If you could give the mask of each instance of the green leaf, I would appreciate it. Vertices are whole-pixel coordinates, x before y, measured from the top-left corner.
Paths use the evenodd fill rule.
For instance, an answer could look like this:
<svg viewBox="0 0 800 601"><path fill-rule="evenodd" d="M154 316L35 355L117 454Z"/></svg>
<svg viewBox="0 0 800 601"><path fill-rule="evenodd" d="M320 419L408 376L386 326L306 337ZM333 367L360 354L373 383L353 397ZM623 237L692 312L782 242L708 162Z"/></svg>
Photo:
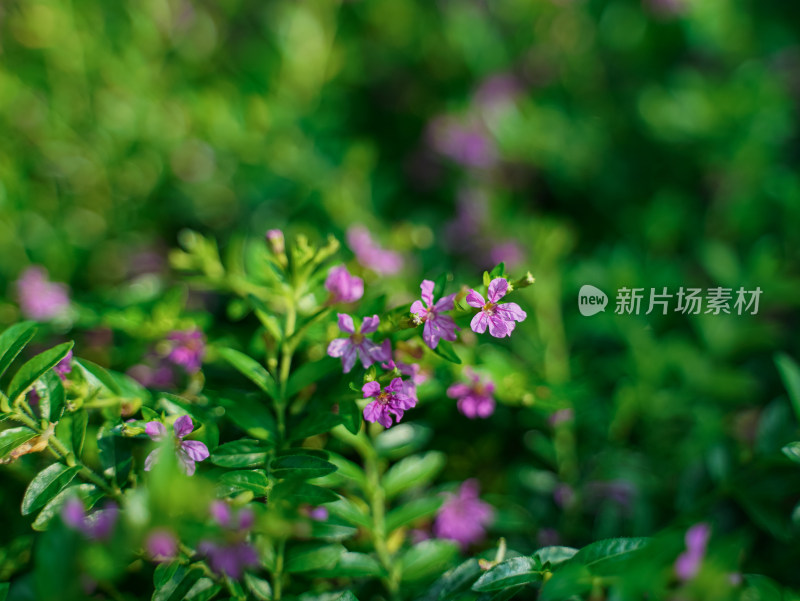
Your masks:
<svg viewBox="0 0 800 601"><path fill-rule="evenodd" d="M66 356L73 346L74 342L66 342L41 353L28 361L21 367L11 380L8 391L8 398L13 403L26 393L31 386L41 377L61 361Z"/></svg>
<svg viewBox="0 0 800 601"><path fill-rule="evenodd" d="M0 460L16 448L34 438L38 434L34 431L26 427L18 427L7 429L0 432Z"/></svg>
<svg viewBox="0 0 800 601"><path fill-rule="evenodd" d="M431 497L416 499L405 504L389 512L386 518L386 531L389 533L407 524L432 515L436 513L443 503L443 499L440 495L435 497Z"/></svg>
<svg viewBox="0 0 800 601"><path fill-rule="evenodd" d="M539 561L541 566L551 571L556 567L564 563L577 554L578 549L562 546L549 546L538 550L533 554L533 558Z"/></svg>
<svg viewBox="0 0 800 601"><path fill-rule="evenodd" d="M88 413L85 409L72 414L72 444L74 453L78 458L82 454L88 423Z"/></svg>
<svg viewBox="0 0 800 601"><path fill-rule="evenodd" d="M782 589L776 582L765 576L753 574L745 574L743 577L745 589L740 598L743 599L753 599L759 601L784 601L785 599Z"/></svg>
<svg viewBox="0 0 800 601"><path fill-rule="evenodd" d="M643 537L639 538L616 538L597 541L584 547L573 557L572 561L587 567L592 572L599 575L604 575L609 571L613 572L619 564L631 558L648 544L651 539Z"/></svg>
<svg viewBox="0 0 800 601"><path fill-rule="evenodd" d="M181 565L178 565L169 578L159 586L156 589L152 597L152 601L183 601L189 592L203 575L201 570Z"/></svg>
<svg viewBox="0 0 800 601"><path fill-rule="evenodd" d="M227 468L242 468L263 465L267 457L267 449L264 448L259 441L248 439L242 439L224 444L216 448L210 458L211 462L215 465Z"/></svg>
<svg viewBox="0 0 800 601"><path fill-rule="evenodd" d="M186 601L209 601L217 595L222 588L221 584L216 584L212 579L203 577L198 580L185 596Z"/></svg>
<svg viewBox="0 0 800 601"><path fill-rule="evenodd" d="M21 515L27 515L42 507L66 487L75 477L81 468L77 466L68 467L60 463L55 463L38 473L29 484L24 495L21 507Z"/></svg>
<svg viewBox="0 0 800 601"><path fill-rule="evenodd" d="M270 584L265 580L257 577L249 573L245 573L244 578L245 583L248 589L258 601L272 601L272 589Z"/></svg>
<svg viewBox="0 0 800 601"><path fill-rule="evenodd" d="M522 557L515 557L504 561L490 569L479 578L472 587L472 590L479 592L489 592L502 590L510 587L542 581L542 572L533 558L524 556Z"/></svg>
<svg viewBox="0 0 800 601"><path fill-rule="evenodd" d="M86 508L91 508L98 500L104 496L104 493L95 486L90 484L80 484L78 485L71 485L64 489L49 501L40 512L32 524L32 528L37 531L43 531L48 529L51 522L60 512L65 501L72 496L76 496L82 499Z"/></svg>
<svg viewBox="0 0 800 601"><path fill-rule="evenodd" d="M428 578L436 574L441 574L448 568L450 563L458 554L458 547L454 542L446 540L433 540L424 541L407 550L400 558L402 579L405 582L421 580Z"/></svg>
<svg viewBox="0 0 800 601"><path fill-rule="evenodd" d="M471 558L444 573L434 584L428 591L426 595L421 601L445 601L456 598L473 584L478 577L484 573L477 559Z"/></svg>
<svg viewBox="0 0 800 601"><path fill-rule="evenodd" d="M0 601L6 601L7 596L10 588L10 583L0 583Z"/></svg>
<svg viewBox="0 0 800 601"><path fill-rule="evenodd" d="M264 470L238 470L224 473L221 477L221 483L232 488L237 492L244 490L252 491L256 497L263 497L267 495L269 481Z"/></svg>
<svg viewBox="0 0 800 601"><path fill-rule="evenodd" d="M435 301L439 299L443 296L447 280L448 280L448 274L445 273L440 275L434 282L434 286L433 295Z"/></svg>
<svg viewBox="0 0 800 601"><path fill-rule="evenodd" d="M304 416L298 421L292 421L289 425L289 436L290 440L301 440L309 437L328 432L342 423L342 417L329 411L324 411L320 412L313 412Z"/></svg>
<svg viewBox="0 0 800 601"><path fill-rule="evenodd" d="M331 542L339 542L351 538L357 534L358 530L356 527L340 524L330 520L324 521L311 520L311 537L325 540Z"/></svg>
<svg viewBox="0 0 800 601"><path fill-rule="evenodd" d="M290 573L306 572L310 571L331 569L338 562L342 554L346 552L345 547L338 543L330 544L307 543L290 548L287 557L286 571Z"/></svg>
<svg viewBox="0 0 800 601"><path fill-rule="evenodd" d="M212 400L223 407L228 418L241 429L254 438L267 441L275 441L277 437L277 422L268 408L262 403L257 402L250 398L244 397L233 400L224 397L210 396Z"/></svg>
<svg viewBox="0 0 800 601"><path fill-rule="evenodd" d="M108 371L102 367L90 361L83 359L77 359L73 361L80 367L89 383L96 388L104 388L116 396L122 396L122 392L120 387L116 381Z"/></svg>
<svg viewBox="0 0 800 601"><path fill-rule="evenodd" d="M5 330L0 337L0 376L2 376L14 360L35 335L36 331L36 325L32 322L26 321L11 326Z"/></svg>
<svg viewBox="0 0 800 601"><path fill-rule="evenodd" d="M592 576L588 569L582 565L568 562L556 572L553 575L541 589L539 596L540 601L563 601L574 598L584 598L583 595L592 589Z"/></svg>
<svg viewBox="0 0 800 601"><path fill-rule="evenodd" d="M489 274L490 279L494 279L500 277L505 277L505 265L503 261L493 268Z"/></svg>
<svg viewBox="0 0 800 601"><path fill-rule="evenodd" d="M344 591L340 596L335 599L335 601L359 601L355 595L350 591Z"/></svg>
<svg viewBox="0 0 800 601"><path fill-rule="evenodd" d="M788 458L797 463L800 463L800 442L796 441L788 444L783 447L782 451Z"/></svg>
<svg viewBox="0 0 800 601"><path fill-rule="evenodd" d="M461 364L461 360L456 353L451 342L443 339L440 339L435 349L432 349L434 353L448 361L457 364Z"/></svg>
<svg viewBox="0 0 800 601"><path fill-rule="evenodd" d="M109 430L105 426L100 429L97 442L98 454L101 464L106 473L110 472L115 483L121 486L127 479L132 467L132 461L133 439L121 436Z"/></svg>
<svg viewBox="0 0 800 601"><path fill-rule="evenodd" d="M784 353L780 353L775 356L775 362L789 396L790 401L796 417L800 422L800 368L794 360Z"/></svg>
<svg viewBox="0 0 800 601"><path fill-rule="evenodd" d="M378 578L386 576L386 570L371 556L363 553L353 552L344 552L334 567L328 570L322 570L315 572L314 576L318 577L341 578L339 577L358 578Z"/></svg>
<svg viewBox="0 0 800 601"><path fill-rule="evenodd" d="M231 348L223 348L218 350L222 357L235 368L259 387L265 393L275 400L278 396L278 391L277 386L274 380L267 370L259 363L247 355Z"/></svg>
<svg viewBox="0 0 800 601"><path fill-rule="evenodd" d="M438 451L430 451L422 455L413 455L403 459L390 468L384 476L382 483L387 500L406 490L418 486L422 486L433 480L443 468L445 464L445 455Z"/></svg>
<svg viewBox="0 0 800 601"><path fill-rule="evenodd" d="M415 423L401 423L381 432L375 439L375 448L380 456L395 460L406 456L421 449L429 442L433 433L432 429Z"/></svg>
<svg viewBox="0 0 800 601"><path fill-rule="evenodd" d="M302 504L306 503L312 505L321 505L337 501L340 497L334 492L328 489L299 480L293 480L280 481L273 488L270 497L270 501L275 501L279 499L283 499L294 505Z"/></svg>
<svg viewBox="0 0 800 601"><path fill-rule="evenodd" d="M331 515L333 515L350 524L368 529L372 529L372 521L367 511L348 498L343 497L332 503L329 503L326 507Z"/></svg>
<svg viewBox="0 0 800 601"><path fill-rule="evenodd" d="M297 478L306 480L326 475L336 470L336 466L329 462L316 456L301 454L294 454L278 457L272 464L272 473L277 478Z"/></svg>
<svg viewBox="0 0 800 601"><path fill-rule="evenodd" d="M290 376L287 384L286 393L287 397L291 397L297 394L301 390L306 387L321 380L331 373L338 371L341 367L341 361L330 357L326 357L318 361L306 363L293 372Z"/></svg>
<svg viewBox="0 0 800 601"><path fill-rule="evenodd" d="M323 486L335 487L355 484L363 490L366 488L366 476L362 468L361 468L353 462L335 453L328 451L328 461L332 463L337 467L337 471L321 478L314 479L316 483Z"/></svg>
<svg viewBox="0 0 800 601"><path fill-rule="evenodd" d="M45 381L48 392L48 418L50 422L57 423L61 418L65 409L66 403L66 394L63 383L57 374L51 371L45 375Z"/></svg>
<svg viewBox="0 0 800 601"><path fill-rule="evenodd" d="M352 434L357 435L361 428L363 421L363 414L354 399L350 398L343 400L338 403L340 419L345 428Z"/></svg>

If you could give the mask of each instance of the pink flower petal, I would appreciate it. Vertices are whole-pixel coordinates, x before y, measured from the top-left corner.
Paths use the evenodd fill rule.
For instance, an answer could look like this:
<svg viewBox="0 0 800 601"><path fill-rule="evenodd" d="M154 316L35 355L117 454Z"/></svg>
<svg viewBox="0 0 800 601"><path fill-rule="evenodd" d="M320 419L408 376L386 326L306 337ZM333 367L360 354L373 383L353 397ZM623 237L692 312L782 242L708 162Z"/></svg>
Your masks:
<svg viewBox="0 0 800 601"><path fill-rule="evenodd" d="M475 315L471 321L471 328L474 332L479 333L485 333L488 323L488 316L485 312L481 311Z"/></svg>
<svg viewBox="0 0 800 601"><path fill-rule="evenodd" d="M338 326L340 330L346 333L351 334L355 333L354 323L352 317L346 314L338 314Z"/></svg>
<svg viewBox="0 0 800 601"><path fill-rule="evenodd" d="M413 302L410 308L410 313L422 317L427 311L421 300L418 300Z"/></svg>
<svg viewBox="0 0 800 601"><path fill-rule="evenodd" d="M374 380L363 385L362 390L364 398L372 397L376 397L380 394L381 390L380 384Z"/></svg>
<svg viewBox="0 0 800 601"><path fill-rule="evenodd" d="M495 278L490 283L488 289L488 297L490 302L497 303L507 293L508 283L504 278Z"/></svg>
<svg viewBox="0 0 800 601"><path fill-rule="evenodd" d="M173 426L174 431L175 435L179 438L183 438L189 434L194 430L194 426L191 417L188 415L183 415L176 419Z"/></svg>
<svg viewBox="0 0 800 601"><path fill-rule="evenodd" d="M210 454L206 445L203 442L190 440L181 442L181 448L193 461L202 461L208 458Z"/></svg>
<svg viewBox="0 0 800 601"><path fill-rule="evenodd" d="M468 305L477 308L482 308L486 303L482 295L477 292L472 288L465 299Z"/></svg>
<svg viewBox="0 0 800 601"><path fill-rule="evenodd" d="M507 321L516 321L520 322L526 319L527 315L526 312L521 309L517 303L504 303L496 306L496 313L502 318Z"/></svg>
<svg viewBox="0 0 800 601"><path fill-rule="evenodd" d="M448 388L446 393L448 397L453 398L460 398L465 396L470 393L471 388L467 384L463 383L455 383Z"/></svg>
<svg viewBox="0 0 800 601"><path fill-rule="evenodd" d="M384 411L384 406L380 402L376 401L372 401L365 407L363 411L363 415L365 420L372 423L379 422L381 418Z"/></svg>
<svg viewBox="0 0 800 601"><path fill-rule="evenodd" d="M511 332L507 322L495 315L489 317L488 320L489 333L494 337L501 338L508 336Z"/></svg>
<svg viewBox="0 0 800 601"><path fill-rule="evenodd" d="M153 467L158 460L161 450L160 448L155 449L149 453L145 460L145 464L144 471L151 471Z"/></svg>
<svg viewBox="0 0 800 601"><path fill-rule="evenodd" d="M378 315L374 315L370 317L365 317L362 322L360 333L365 334L372 333L376 331L380 323L380 319Z"/></svg>
<svg viewBox="0 0 800 601"><path fill-rule="evenodd" d="M349 373L354 366L357 358L357 347L351 343L352 344L348 344L342 357L343 371L345 373Z"/></svg>
<svg viewBox="0 0 800 601"><path fill-rule="evenodd" d="M332 357L337 358L342 356L346 351L348 346L351 346L351 342L349 338L339 338L330 342L327 350L327 354Z"/></svg>
<svg viewBox="0 0 800 601"><path fill-rule="evenodd" d="M433 302L433 293L435 285L434 281L428 280L423 280L420 287L421 289L421 299L425 302L427 307L431 307L434 303Z"/></svg>
<svg viewBox="0 0 800 601"><path fill-rule="evenodd" d="M454 303L455 293L444 297L437 301L434 307L435 311L439 312L444 311L449 311L454 309Z"/></svg>
<svg viewBox="0 0 800 601"><path fill-rule="evenodd" d="M151 421L146 424L145 430L148 435L151 439L155 441L159 441L163 439L166 434L166 430L165 426L161 423L156 421Z"/></svg>

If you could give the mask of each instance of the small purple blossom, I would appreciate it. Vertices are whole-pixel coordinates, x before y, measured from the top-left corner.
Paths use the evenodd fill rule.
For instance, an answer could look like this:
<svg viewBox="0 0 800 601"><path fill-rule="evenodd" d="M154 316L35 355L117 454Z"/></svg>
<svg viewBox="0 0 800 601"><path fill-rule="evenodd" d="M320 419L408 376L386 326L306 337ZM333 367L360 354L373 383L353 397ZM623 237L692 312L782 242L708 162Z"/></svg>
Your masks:
<svg viewBox="0 0 800 601"><path fill-rule="evenodd" d="M698 573L705 555L708 541L710 537L710 528L708 524L704 523L700 523L694 525L687 530L685 537L686 551L679 555L674 565L675 572L679 579L684 582L688 581L694 578Z"/></svg>
<svg viewBox="0 0 800 601"><path fill-rule="evenodd" d="M311 519L315 521L326 521L330 515L328 511L325 507L320 506L314 507L309 510L308 514Z"/></svg>
<svg viewBox="0 0 800 601"><path fill-rule="evenodd" d="M265 237L268 244L273 253L278 254L284 253L285 249L285 241L283 232L279 229L271 229L266 231Z"/></svg>
<svg viewBox="0 0 800 601"><path fill-rule="evenodd" d="M352 317L346 314L338 313L338 326L342 332L349 334L349 338L339 338L332 340L327 349L327 355L336 358L341 357L344 373L349 373L355 364L356 358L360 358L363 367L367 368L376 361L387 361L391 359L391 342L387 339L380 345L368 339L363 335L375 332L379 326L380 320L378 316L365 317L362 322L360 330L356 331Z"/></svg>
<svg viewBox="0 0 800 601"><path fill-rule="evenodd" d="M438 513L432 530L437 538L456 540L464 550L471 544L480 541L485 535L485 528L493 520L494 512L492 506L479 499L479 485L476 479L471 479L464 482L455 494L450 493Z"/></svg>
<svg viewBox="0 0 800 601"><path fill-rule="evenodd" d="M471 384L463 383L457 383L450 386L447 391L447 396L457 399L457 408L462 414L471 419L478 417L486 419L495 411L495 401L492 395L495 388L494 383L487 379L485 382L481 382L480 376L468 367L465 372L471 380Z"/></svg>
<svg viewBox="0 0 800 601"><path fill-rule="evenodd" d="M351 275L344 265L339 265L330 269L324 285L331 295L331 302L337 302L348 303L357 301L363 296L364 290L364 283L362 278Z"/></svg>
<svg viewBox="0 0 800 601"><path fill-rule="evenodd" d="M104 508L87 515L83 501L77 497L70 497L64 504L61 511L62 520L68 527L81 533L91 540L106 540L111 536L118 517L118 506L113 503L107 503Z"/></svg>
<svg viewBox="0 0 800 601"><path fill-rule="evenodd" d="M433 293L435 285L432 280L424 280L421 284L421 299L414 302L410 307L410 311L419 323L424 323L423 340L430 348L435 349L440 339L455 341L457 337L455 331L459 329L451 317L441 312L453 310L454 306L454 294L443 297L434 303Z"/></svg>
<svg viewBox="0 0 800 601"><path fill-rule="evenodd" d="M158 529L152 531L147 537L145 545L148 555L154 560L158 562L168 561L176 557L178 553L178 541L174 534L168 530L162 529Z"/></svg>
<svg viewBox="0 0 800 601"><path fill-rule="evenodd" d="M49 281L48 272L41 266L31 266L24 271L16 282L17 295L22 313L28 318L39 321L46 321L63 315L69 307L69 300L68 289L66 285Z"/></svg>
<svg viewBox="0 0 800 601"><path fill-rule="evenodd" d="M362 388L364 398L375 398L364 409L363 414L365 420L373 423L377 422L389 429L393 423L391 415L395 416L398 423L402 419L405 410L412 408L416 405L416 398L408 395L402 379L394 378L391 383L382 390L380 384L374 381L366 383Z"/></svg>
<svg viewBox="0 0 800 601"><path fill-rule="evenodd" d="M248 568L259 566L259 557L256 549L245 540L247 533L252 529L256 516L250 507L245 507L236 512L227 502L216 500L211 505L210 512L215 522L225 530L225 542L203 541L198 547L198 551L207 556L212 570L219 574L223 574L235 580L241 578L243 571Z"/></svg>
<svg viewBox="0 0 800 601"><path fill-rule="evenodd" d="M183 367L187 373L195 373L199 371L205 354L205 338L202 332L198 329L193 329L184 331L173 331L167 336L167 340L172 343L167 359L174 364Z"/></svg>
<svg viewBox="0 0 800 601"><path fill-rule="evenodd" d="M199 441L182 440L194 430L194 426L190 416L184 415L175 420L173 427L176 451L179 462L186 474L190 476L194 474L196 469L195 463L209 458L209 451L205 444ZM146 424L146 432L153 441L160 442L167 436L166 428L161 422L151 421ZM150 471L157 460L162 450L161 448L156 448L148 455L145 461L145 471Z"/></svg>
<svg viewBox="0 0 800 601"><path fill-rule="evenodd" d="M145 387L150 388L166 389L171 388L175 385L175 376L171 367L165 363L155 367L145 364L136 364L127 370L126 374L131 377Z"/></svg>
<svg viewBox="0 0 800 601"><path fill-rule="evenodd" d="M503 278L495 278L490 283L488 289L488 302L472 288L466 298L467 304L480 310L471 321L471 329L477 333L484 333L488 325L489 333L493 336L499 338L510 336L515 328L517 322L522 322L528 315L515 303L505 303L499 304L499 300L506 295L508 288L508 281Z"/></svg>
<svg viewBox="0 0 800 601"><path fill-rule="evenodd" d="M498 154L495 144L482 124L474 120L462 119L451 116L438 116L429 125L427 135L432 147L439 153L464 167L479 168L487 168L493 166L498 160Z"/></svg>
<svg viewBox="0 0 800 601"><path fill-rule="evenodd" d="M565 409L560 409L555 412L548 418L548 422L552 427L556 427L562 424L570 422L574 419L574 410L570 408L563 408Z"/></svg>
<svg viewBox="0 0 800 601"><path fill-rule="evenodd" d="M347 240L359 263L381 275L391 275L401 271L403 264L403 258L399 253L381 248L372 238L368 229L361 225L354 225L347 229Z"/></svg>
<svg viewBox="0 0 800 601"><path fill-rule="evenodd" d="M563 509L572 505L575 499L575 493L573 488L569 485L565 483L559 483L555 488L553 492L553 498L558 507Z"/></svg>
<svg viewBox="0 0 800 601"><path fill-rule="evenodd" d="M72 367L71 363L73 358L73 352L71 349L64 358L54 367L54 371L62 381L66 381L66 375L72 372Z"/></svg>

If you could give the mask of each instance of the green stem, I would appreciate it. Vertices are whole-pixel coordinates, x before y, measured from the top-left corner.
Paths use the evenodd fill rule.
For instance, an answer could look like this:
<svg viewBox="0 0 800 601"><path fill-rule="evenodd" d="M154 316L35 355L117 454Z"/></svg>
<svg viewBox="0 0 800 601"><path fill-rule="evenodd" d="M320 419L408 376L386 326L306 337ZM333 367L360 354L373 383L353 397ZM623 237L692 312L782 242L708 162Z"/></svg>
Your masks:
<svg viewBox="0 0 800 601"><path fill-rule="evenodd" d="M280 601L282 594L282 582L284 565L285 545L285 539L280 539L276 550L275 567L273 574L273 601Z"/></svg>

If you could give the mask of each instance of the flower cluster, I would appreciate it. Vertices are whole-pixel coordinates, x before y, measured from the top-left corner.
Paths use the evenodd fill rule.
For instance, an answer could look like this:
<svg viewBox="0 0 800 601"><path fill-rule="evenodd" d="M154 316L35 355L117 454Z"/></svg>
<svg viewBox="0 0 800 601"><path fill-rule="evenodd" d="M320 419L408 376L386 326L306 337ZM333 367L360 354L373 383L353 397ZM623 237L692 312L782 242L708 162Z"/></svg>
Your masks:
<svg viewBox="0 0 800 601"><path fill-rule="evenodd" d="M196 463L209 458L209 451L205 444L199 441L183 440L195 429L191 417L184 415L175 420L173 427L174 434L173 438L179 463L187 475L192 476L196 469ZM146 432L151 439L157 442L163 441L167 435L165 426L161 422L151 421L146 424ZM157 461L163 448L155 448L147 457L145 461L145 471L150 471Z"/></svg>
<svg viewBox="0 0 800 601"><path fill-rule="evenodd" d="M436 537L453 540L459 543L463 549L474 543L478 542L484 537L486 526L490 524L494 517L493 507L479 498L479 486L477 480L471 479L463 482L456 494L449 493L439 511L433 527L433 531Z"/></svg>
<svg viewBox="0 0 800 601"><path fill-rule="evenodd" d="M70 301L67 287L63 284L49 281L48 273L44 268L37 266L31 266L24 271L16 283L17 294L22 313L28 318L38 321L47 321L63 315L69 307Z"/></svg>
<svg viewBox="0 0 800 601"><path fill-rule="evenodd" d="M246 569L258 566L259 562L258 551L244 539L255 523L255 514L251 508L245 507L236 511L226 502L218 500L212 503L210 511L212 518L222 530L222 540L207 540L200 543L197 550L207 557L211 569L218 574L223 574L237 581Z"/></svg>

